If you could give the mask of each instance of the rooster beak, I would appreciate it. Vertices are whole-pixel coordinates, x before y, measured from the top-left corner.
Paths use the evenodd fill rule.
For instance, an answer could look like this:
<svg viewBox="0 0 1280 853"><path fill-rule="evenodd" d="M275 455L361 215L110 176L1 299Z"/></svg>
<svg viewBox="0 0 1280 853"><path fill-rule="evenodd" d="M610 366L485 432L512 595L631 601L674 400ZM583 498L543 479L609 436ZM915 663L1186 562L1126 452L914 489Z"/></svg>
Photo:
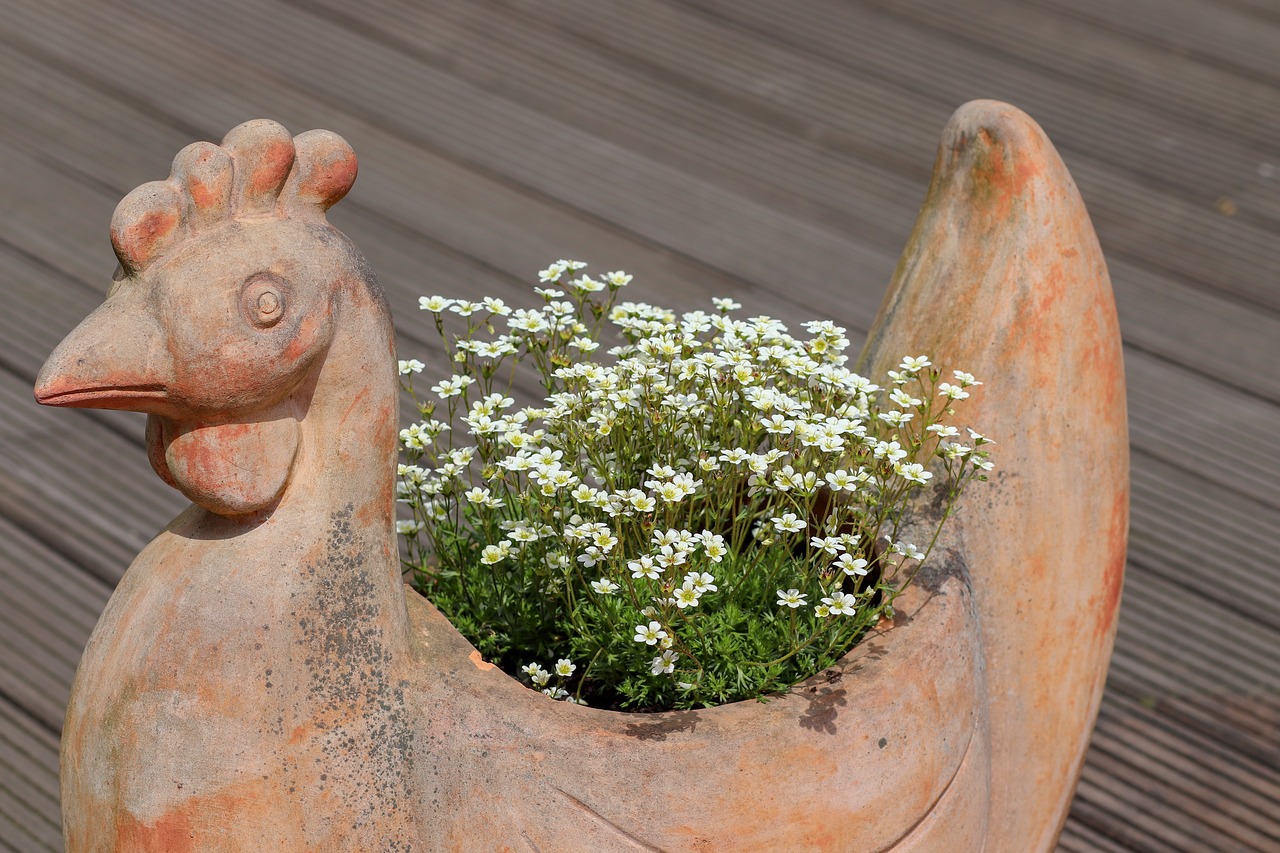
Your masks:
<svg viewBox="0 0 1280 853"><path fill-rule="evenodd" d="M163 414L167 410L166 397L172 374L172 358L163 343L164 338L156 322L139 300L125 297L121 294L110 298L70 333L50 356L39 373L35 387L35 397L39 404L64 407L111 409Z"/></svg>

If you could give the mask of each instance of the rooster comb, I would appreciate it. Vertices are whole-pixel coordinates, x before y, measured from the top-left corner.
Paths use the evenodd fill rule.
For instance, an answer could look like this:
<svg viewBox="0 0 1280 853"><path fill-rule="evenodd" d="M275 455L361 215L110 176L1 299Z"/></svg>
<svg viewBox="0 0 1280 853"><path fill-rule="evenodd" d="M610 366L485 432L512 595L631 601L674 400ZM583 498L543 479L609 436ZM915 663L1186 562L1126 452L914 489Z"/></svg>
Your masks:
<svg viewBox="0 0 1280 853"><path fill-rule="evenodd" d="M145 183L132 191L118 204L111 221L111 243L126 273L131 274L143 269L168 248L192 234L229 220L292 219L325 223L325 212L348 192L356 178L357 162L353 150L339 135L323 130L312 130L294 137L281 125L271 120L253 120L233 128L218 145L202 141L184 147L175 157L168 180Z"/></svg>

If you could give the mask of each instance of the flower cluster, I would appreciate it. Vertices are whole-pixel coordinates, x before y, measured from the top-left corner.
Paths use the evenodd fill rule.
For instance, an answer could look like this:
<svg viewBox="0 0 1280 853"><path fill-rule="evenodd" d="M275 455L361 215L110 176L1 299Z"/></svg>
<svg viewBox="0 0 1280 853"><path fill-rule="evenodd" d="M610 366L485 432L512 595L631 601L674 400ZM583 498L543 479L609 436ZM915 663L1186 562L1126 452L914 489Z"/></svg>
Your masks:
<svg viewBox="0 0 1280 853"><path fill-rule="evenodd" d="M940 489L946 518L966 484L990 469L988 438L945 422L981 382L958 369L946 378L927 356L908 356L878 384L847 367L845 330L829 321L808 322L799 338L770 316L736 319L737 302L716 298L712 311L683 312L617 299L632 277L620 271L592 278L579 261L559 261L540 272L539 308L515 309L492 297L477 302L433 296L420 300L450 351L457 373L436 381L422 398L412 388L423 362L401 361L400 371L422 417L399 435L407 461L399 467L399 496L412 515L399 522L417 584L486 656L552 697L612 707L664 708L704 706L781 690L833 662L886 612L926 558L938 528L923 548L900 538L914 494ZM532 367L541 390L522 387L516 365ZM445 324L462 323L451 339Z"/></svg>

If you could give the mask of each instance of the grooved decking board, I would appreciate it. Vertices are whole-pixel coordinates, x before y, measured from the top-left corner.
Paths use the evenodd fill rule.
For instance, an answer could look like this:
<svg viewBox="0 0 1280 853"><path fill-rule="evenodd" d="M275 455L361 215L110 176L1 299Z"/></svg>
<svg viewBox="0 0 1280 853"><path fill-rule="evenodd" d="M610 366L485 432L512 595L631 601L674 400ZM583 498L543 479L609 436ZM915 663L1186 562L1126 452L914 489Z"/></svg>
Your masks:
<svg viewBox="0 0 1280 853"><path fill-rule="evenodd" d="M1136 103L1191 124L1200 123L1213 131L1245 141L1264 150L1274 149L1275 139L1280 137L1280 93L1275 86L1255 81L1210 62L1195 60L1078 16L1089 4L1068 3L1056 10L1046 3L1037 8L1021 0L973 3L969 0L861 0L862 2L962 36L964 40L1072 82L1084 91L1105 91L1122 101ZM1272 0L1259 0L1279 15L1280 9ZM1213 18L1217 18L1222 5L1214 3Z"/></svg>
<svg viewBox="0 0 1280 853"><path fill-rule="evenodd" d="M794 104L808 97L807 114L850 113L834 95L817 104L807 91L796 91L786 105L795 112L775 129L756 117L744 119L724 105L726 92L744 98L769 88L770 76L758 72L759 80L733 78L714 91L697 94L700 71L721 69L730 63L713 63L727 53L691 48L706 33L685 31L699 20L684 13L661 29L654 20L676 12L660 2L638 10L633 4L587 8L573 4L554 20L582 35L562 51L543 52L539 46L551 42L555 31L529 30L523 19L508 26L507 38L495 42L493 19L480 4L457 9L445 4L410 19L364 7L359 22L416 59L465 75L494 95L556 111L557 117L684 167L701 176L715 174L733 188L775 204L781 191L792 208L819 224L868 231L868 219L880 225L867 236L899 246L914 215L914 199L924 187L933 151L921 147L903 181L867 168L866 160L886 136L909 136L910 123L895 130L890 121L911 118L901 109L890 119L861 109L843 136L861 134L860 161L823 148L819 132L796 133L796 123L804 113ZM1185 348L1168 346L1169 329L1151 326L1155 318L1177 315L1178 307L1204 299L1202 292L1114 259L1112 266L1127 337L1178 361ZM1247 309L1223 300L1202 306L1210 313L1227 312L1224 327L1233 330L1229 338L1188 324L1185 333L1222 352L1220 358L1198 360L1194 367L1237 378L1242 367L1253 367L1253 390L1280 400L1280 369L1259 357L1275 328ZM662 53L663 66L625 70L626 51L634 42ZM587 78L576 65L591 46L621 62L597 61L598 70ZM522 58L507 56L520 47L541 57L518 77L502 71L520 65ZM823 207L813 208L814 186L825 188ZM758 61L761 45L752 44L752 61ZM865 101L869 86L852 91ZM929 139L935 129L919 131L919 139ZM600 108L609 104L625 105L625 110ZM853 279L859 288L875 283ZM1240 356L1257 360L1241 365ZM753 112L763 111L758 98Z"/></svg>
<svg viewBox="0 0 1280 853"><path fill-rule="evenodd" d="M1267 150L1238 151L1233 159L1223 152L1232 144L1224 136L1171 146L1162 140L1196 137L1200 129L1176 126L1136 105L1127 104L1108 109L1106 94L1075 90L1033 70L978 52L968 51L943 34L926 32L857 5L826 2L807 3L805 16L790 15L787 6L759 0L695 0L695 5L714 12L717 20L747 29L756 36L824 59L833 75L848 70L880 77L886 86L900 86L940 106L957 104L974 97L994 97L1011 101L1039 118L1073 172L1110 256L1128 258L1233 293L1271 311L1280 310L1280 292L1258 276L1257 269L1275 265L1275 244L1268 227L1218 215L1212 207L1233 166L1246 161L1254 169ZM1201 196L1176 199L1157 190L1197 173L1196 161L1217 160L1220 173L1200 178ZM1093 158L1101 151L1127 154L1122 171L1111 170ZM1181 152L1182 161L1169 163L1170 155ZM1124 129L1125 144L1120 145L1119 129ZM1262 193L1258 204L1274 197Z"/></svg>
<svg viewBox="0 0 1280 853"><path fill-rule="evenodd" d="M58 738L0 695L0 844L19 853L35 851L62 851L57 770L58 756Z"/></svg>
<svg viewBox="0 0 1280 853"><path fill-rule="evenodd" d="M1280 42L1280 22L1230 8L1227 4L1203 2L1199 0L1129 0L1119 3L1108 0L1036 0L1037 5L1044 5L1081 18L1099 23L1115 30L1175 52L1186 52L1196 58L1219 66L1243 77L1259 80L1273 86L1280 85L1280 53L1275 48Z"/></svg>

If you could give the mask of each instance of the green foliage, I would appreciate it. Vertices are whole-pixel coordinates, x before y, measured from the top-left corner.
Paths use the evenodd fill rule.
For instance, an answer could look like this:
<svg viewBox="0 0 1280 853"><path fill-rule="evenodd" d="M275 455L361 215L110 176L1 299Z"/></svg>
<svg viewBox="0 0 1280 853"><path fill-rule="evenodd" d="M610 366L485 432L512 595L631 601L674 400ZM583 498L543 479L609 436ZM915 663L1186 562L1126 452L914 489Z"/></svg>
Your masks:
<svg viewBox="0 0 1280 853"><path fill-rule="evenodd" d="M675 313L641 303L614 303L631 276L615 271L598 280L575 273L586 265L562 260L541 273L542 282L569 290L539 289L543 307L515 311L494 298L477 303L433 297L422 299L460 372L431 386L435 400L418 400L423 420L401 432L400 496L414 516L399 523L416 583L488 659L552 696L607 707L647 710L700 707L776 693L832 664L877 622L926 559L928 550L900 540L906 510L920 489L933 488L947 518L966 484L989 470L987 439L969 430L965 445L945 419L979 382L958 370L947 383L925 357L907 357L882 387L846 368L844 330L827 320L804 324L809 338L796 338L771 317L732 319L732 300L714 299L716 313ZM547 395L540 406L517 408L507 393L515 362L534 365ZM608 322L621 342L595 361ZM409 392L423 363L400 362ZM444 312L466 320L450 343Z"/></svg>

